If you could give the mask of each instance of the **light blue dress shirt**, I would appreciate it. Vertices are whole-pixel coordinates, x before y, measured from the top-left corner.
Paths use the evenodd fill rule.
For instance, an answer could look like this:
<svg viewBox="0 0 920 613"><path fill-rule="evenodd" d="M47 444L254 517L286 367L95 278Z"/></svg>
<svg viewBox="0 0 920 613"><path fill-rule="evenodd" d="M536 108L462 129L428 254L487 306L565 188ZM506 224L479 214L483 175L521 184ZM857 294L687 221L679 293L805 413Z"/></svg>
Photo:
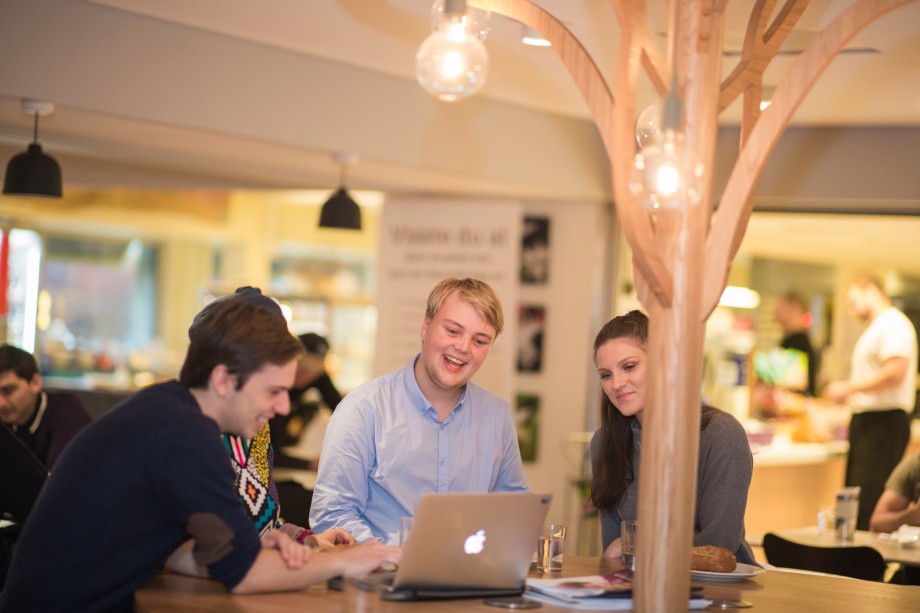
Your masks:
<svg viewBox="0 0 920 613"><path fill-rule="evenodd" d="M338 526L348 531L360 542L376 539L389 544L398 544L399 517L413 515L420 496L430 493L505 491L528 491L511 411L507 403L496 395L473 383L466 384L457 404L443 422L437 421L437 413L418 387L414 373L417 356L405 368L365 383L347 395L336 409L326 429L310 514L311 527L318 533Z"/></svg>

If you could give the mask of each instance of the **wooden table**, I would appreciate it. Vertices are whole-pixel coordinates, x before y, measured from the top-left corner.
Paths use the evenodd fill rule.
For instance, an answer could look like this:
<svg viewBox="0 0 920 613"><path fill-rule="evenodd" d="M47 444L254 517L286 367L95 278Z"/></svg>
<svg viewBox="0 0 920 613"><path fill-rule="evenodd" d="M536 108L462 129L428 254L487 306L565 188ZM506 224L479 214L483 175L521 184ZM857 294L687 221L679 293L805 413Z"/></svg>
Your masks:
<svg viewBox="0 0 920 613"><path fill-rule="evenodd" d="M380 601L376 594L364 592L346 581L345 591L330 591L323 585L299 592L241 596L230 595L218 582L168 574L156 576L136 594L136 611L145 613L162 612L254 612L308 611L318 613L341 613L355 611L380 613L477 611L495 613L501 610L484 604L480 599L406 603ZM764 574L752 579L729 583L692 582L703 587L704 596L711 599L743 600L751 603L755 613L786 613L790 611L884 613L899 611L920 611L920 588L863 581L833 576L769 570ZM611 572L619 566L619 562L592 557L566 555L561 576L577 576ZM543 611L565 611L569 609L544 604Z"/></svg>
<svg viewBox="0 0 920 613"><path fill-rule="evenodd" d="M887 562L895 562L912 566L920 566L920 546L901 546L897 540L882 537L880 534L868 531L857 531L854 536L854 540L846 542L839 539L833 532L825 533L819 533L817 527L807 527L791 530L781 530L774 533L788 540L802 544L822 547L869 546L879 551Z"/></svg>

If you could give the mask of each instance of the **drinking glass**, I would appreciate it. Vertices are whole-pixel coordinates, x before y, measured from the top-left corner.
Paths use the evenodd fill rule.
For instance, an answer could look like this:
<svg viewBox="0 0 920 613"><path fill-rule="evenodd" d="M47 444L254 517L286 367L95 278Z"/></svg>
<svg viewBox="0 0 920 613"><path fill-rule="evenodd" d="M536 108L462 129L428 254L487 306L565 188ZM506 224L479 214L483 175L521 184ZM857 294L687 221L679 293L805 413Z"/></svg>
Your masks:
<svg viewBox="0 0 920 613"><path fill-rule="evenodd" d="M637 527L637 520L625 519L621 521L621 558L624 570L636 571L636 549Z"/></svg>
<svg viewBox="0 0 920 613"><path fill-rule="evenodd" d="M403 547L406 543L413 523L413 517L409 516L404 516L400 518L399 531L399 545Z"/></svg>
<svg viewBox="0 0 920 613"><path fill-rule="evenodd" d="M835 528L836 513L834 505L826 505L818 508L817 515L817 530L819 534L829 534L834 532Z"/></svg>
<svg viewBox="0 0 920 613"><path fill-rule="evenodd" d="M566 527L562 525L554 524L544 525L538 542L537 557L537 570L541 572L560 572L562 568Z"/></svg>

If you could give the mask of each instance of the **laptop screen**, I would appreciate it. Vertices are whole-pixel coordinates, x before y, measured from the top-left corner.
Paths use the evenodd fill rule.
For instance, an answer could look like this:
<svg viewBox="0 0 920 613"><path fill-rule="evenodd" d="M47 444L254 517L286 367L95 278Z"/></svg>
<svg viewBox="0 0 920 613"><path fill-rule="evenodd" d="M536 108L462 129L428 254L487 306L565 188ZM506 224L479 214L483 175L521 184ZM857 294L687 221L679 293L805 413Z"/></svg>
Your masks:
<svg viewBox="0 0 920 613"><path fill-rule="evenodd" d="M402 560L393 582L393 589L443 588L455 590L460 588L518 590L523 587L551 501L551 496L547 494L493 492L489 493L458 493L425 495L420 499L411 531L403 549Z"/></svg>

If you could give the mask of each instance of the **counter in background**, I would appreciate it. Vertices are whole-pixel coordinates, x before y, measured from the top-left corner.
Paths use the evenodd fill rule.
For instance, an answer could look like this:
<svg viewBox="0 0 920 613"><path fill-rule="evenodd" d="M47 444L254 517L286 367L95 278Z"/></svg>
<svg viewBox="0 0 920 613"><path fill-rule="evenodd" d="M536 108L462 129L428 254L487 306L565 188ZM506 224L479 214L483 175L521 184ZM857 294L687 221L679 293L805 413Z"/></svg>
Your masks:
<svg viewBox="0 0 920 613"><path fill-rule="evenodd" d="M837 490L844 486L848 443L844 440L834 440L822 443L801 443L774 440L770 445L751 445L754 456L754 470L749 491L745 524L746 533L750 536L759 538L765 532L792 529L815 525L817 510L820 506L834 505ZM920 452L920 420L913 420L912 425L912 437L906 453Z"/></svg>
<svg viewBox="0 0 920 613"><path fill-rule="evenodd" d="M745 530L748 535L761 535L766 532L810 526L816 522L816 513L819 506L833 504L836 492L844 483L848 445L846 441L835 441L826 443L794 443L758 447L754 449L754 468L749 492L745 517Z"/></svg>

